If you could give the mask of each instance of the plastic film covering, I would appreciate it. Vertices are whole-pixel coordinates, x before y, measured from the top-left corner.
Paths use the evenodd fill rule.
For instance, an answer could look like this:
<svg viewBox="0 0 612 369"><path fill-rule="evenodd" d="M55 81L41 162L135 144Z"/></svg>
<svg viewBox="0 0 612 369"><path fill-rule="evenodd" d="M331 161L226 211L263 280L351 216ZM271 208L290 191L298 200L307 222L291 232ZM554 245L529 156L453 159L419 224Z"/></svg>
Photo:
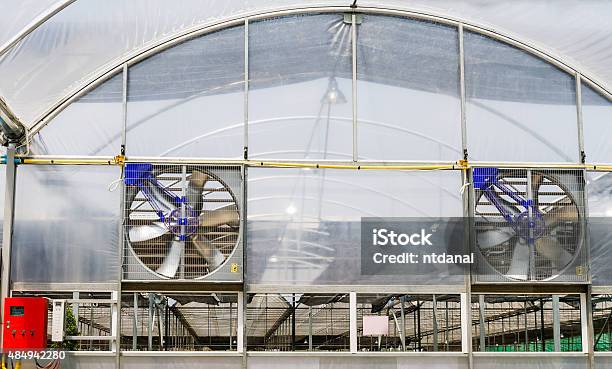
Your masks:
<svg viewBox="0 0 612 369"><path fill-rule="evenodd" d="M612 285L612 275L610 272L610 266L612 262L612 173L604 172L594 172L588 173L587 182L588 207L589 215L588 223L590 239L591 269L592 281L593 285Z"/></svg>
<svg viewBox="0 0 612 369"><path fill-rule="evenodd" d="M100 155L113 156L120 153L121 141L123 126L122 112L123 78L121 73L112 77L67 107L34 137L30 147L33 154L74 155Z"/></svg>
<svg viewBox="0 0 612 369"><path fill-rule="evenodd" d="M118 279L118 237L120 214L120 191L109 192L108 185L119 176L119 169L115 167L75 166L19 166L17 174L12 260L12 281L17 282L106 282Z"/></svg>
<svg viewBox="0 0 612 369"><path fill-rule="evenodd" d="M402 284L464 284L464 275L449 273L447 263L429 267L430 275L413 275L409 273L397 275L361 275L359 266L361 251L360 237L361 217L462 217L462 202L460 194L461 181L459 172L424 172L270 169L249 169L248 187L247 257L249 261L247 280L251 284L278 285Z"/></svg>
<svg viewBox="0 0 612 369"><path fill-rule="evenodd" d="M542 356L528 356L524 354L522 356L497 354L494 356L474 356L474 369L487 369L491 368L510 369L522 368L539 369L551 369L555 368L572 369L582 369L587 368L587 355L575 356L562 356L558 354Z"/></svg>
<svg viewBox="0 0 612 369"><path fill-rule="evenodd" d="M206 367L218 369L233 369L241 367L242 363L242 356L215 356L211 355L201 356L174 356L170 353L165 353L165 356L123 356L121 360L122 368L129 369L143 369L156 368L165 369L170 368L193 369Z"/></svg>
<svg viewBox="0 0 612 369"><path fill-rule="evenodd" d="M383 369L417 369L425 367L433 369L467 369L467 357L439 355L435 357L421 356L409 357L411 356L391 357L378 356L374 357L321 356L311 354L307 356L285 357L274 357L273 361L270 356L251 356L248 360L248 369L277 369L291 367L295 367L301 369L343 369L347 368L356 369L368 369L372 368Z"/></svg>
<svg viewBox="0 0 612 369"><path fill-rule="evenodd" d="M249 158L346 159L352 157L352 111L351 24L345 22L343 14L323 14L319 15L293 16L254 22L249 26Z"/></svg>
<svg viewBox="0 0 612 369"><path fill-rule="evenodd" d="M243 151L244 121L244 27L235 27L208 34L188 41L153 56L130 68L128 76L128 118L126 148L128 155L189 157L193 156L212 157L241 158Z"/></svg>
<svg viewBox="0 0 612 369"><path fill-rule="evenodd" d="M459 88L459 50L457 29L434 23L395 17L365 15L358 28L357 49L358 155L361 160L389 160L455 160L462 157Z"/></svg>
<svg viewBox="0 0 612 369"><path fill-rule="evenodd" d="M10 9L10 11L0 11L0 47L17 35L30 23L39 16L44 14L59 0L5 0L2 6L3 10Z"/></svg>
<svg viewBox="0 0 612 369"><path fill-rule="evenodd" d="M587 162L594 163L612 163L612 149L609 138L612 136L612 102L582 83L581 91L584 144L584 148L586 155Z"/></svg>
<svg viewBox="0 0 612 369"><path fill-rule="evenodd" d="M595 360L594 358L595 365L595 369L606 369L612 367L612 356L604 356L595 354Z"/></svg>
<svg viewBox="0 0 612 369"><path fill-rule="evenodd" d="M35 118L63 97L75 91L94 73L126 56L187 29L250 13L300 7L350 5L353 0L263 0L259 1L237 0L184 0L179 7L173 2L162 0L105 1L77 0L34 31L0 59L0 89L10 105L27 124L32 124ZM591 73L610 86L612 79L610 65L612 41L608 36L612 27L607 16L612 10L612 4L604 2L565 1L562 5L555 2L516 2L496 1L483 4L469 0L456 1L450 0L425 1L421 0L362 0L359 5L411 10L465 19L514 36L521 40L529 40ZM0 32L11 35L37 15L50 1L6 2L0 5L0 13L8 16L9 22L0 22ZM586 44L583 40L598 40Z"/></svg>
<svg viewBox="0 0 612 369"><path fill-rule="evenodd" d="M0 165L0 248L1 250L3 239L4 213L5 198L6 182L6 165ZM3 146L0 150L0 155L6 155L6 150Z"/></svg>
<svg viewBox="0 0 612 369"><path fill-rule="evenodd" d="M577 162L579 153L576 111L575 86L574 78L540 59L513 47L474 33L466 32L464 40L465 60L467 140L468 151L472 160L501 161Z"/></svg>

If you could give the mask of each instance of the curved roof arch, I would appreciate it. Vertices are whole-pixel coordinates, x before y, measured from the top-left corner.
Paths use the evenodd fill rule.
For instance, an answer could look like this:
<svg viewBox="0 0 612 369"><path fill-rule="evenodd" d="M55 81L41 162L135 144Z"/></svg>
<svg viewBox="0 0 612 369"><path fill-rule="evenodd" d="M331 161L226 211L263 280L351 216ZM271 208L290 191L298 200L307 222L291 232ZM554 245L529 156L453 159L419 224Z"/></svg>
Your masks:
<svg viewBox="0 0 612 369"><path fill-rule="evenodd" d="M15 78L15 68L19 69L18 63L28 56L28 46L35 46L35 39L47 31L60 16L74 17L75 14L63 14L68 10L72 11L89 6L96 8L89 0L79 0L63 8L55 3L59 11L36 28L26 28L30 33L14 44L0 59L0 81L11 80L13 86L6 87L5 83L0 82L0 94L4 93L9 105L29 129L40 127L71 101L95 85L96 81L120 69L125 62L133 63L182 39L238 23L245 19L252 19L290 12L320 11L327 8L337 11L350 11L350 1L304 1L270 0L253 3L246 1L209 1L203 7L201 2L186 1L179 7L168 8L167 2L146 2L152 13L175 10L174 19L154 17L149 20L150 34L139 29L134 38L142 38L125 46L95 47L85 51L87 62L66 72L62 72L48 83L55 86L43 88L39 75L25 75ZM606 6L612 8L611 4L571 2L555 7L527 2L516 2L512 5L494 4L485 5L478 1L436 1L432 2L387 0L373 1L358 1L359 10L428 19L449 24L463 24L465 28L489 35L529 51L571 73L577 71L589 82L609 98L612 73L604 66L612 60L612 55L602 51L611 40L599 38L601 34L609 34L611 27L603 20ZM30 55L46 75L62 61L66 61L66 56L53 55L61 52L52 48L47 50L50 55ZM60 49L65 51L72 46L70 36L77 31L91 30L91 26L65 21L55 25L68 41ZM142 4L134 3L128 10L117 4L107 13L100 15L101 19L113 14L131 20L132 13L122 13L144 8ZM578 27L585 26L587 31L568 40L567 31L575 34ZM589 13L591 17L575 17L577 10ZM556 17L544 17L552 8L557 10ZM598 42L589 44L585 47L579 43L592 38ZM104 44L108 37L100 34L99 44ZM46 59L52 66L47 68L40 64ZM555 35L566 24L573 26ZM539 18L539 23L525 23L525 18L533 21ZM184 13L195 12L188 21ZM580 25L573 21L574 18L584 19ZM498 14L505 5L506 15ZM569 16L571 12L572 22L560 15ZM524 14L519 20L511 15ZM91 62L92 55L99 57L97 61ZM66 31L67 24L75 29ZM544 32L542 28L547 26L552 28ZM37 87L43 91L34 93ZM124 25L123 31L131 30ZM15 83L19 85L14 92Z"/></svg>

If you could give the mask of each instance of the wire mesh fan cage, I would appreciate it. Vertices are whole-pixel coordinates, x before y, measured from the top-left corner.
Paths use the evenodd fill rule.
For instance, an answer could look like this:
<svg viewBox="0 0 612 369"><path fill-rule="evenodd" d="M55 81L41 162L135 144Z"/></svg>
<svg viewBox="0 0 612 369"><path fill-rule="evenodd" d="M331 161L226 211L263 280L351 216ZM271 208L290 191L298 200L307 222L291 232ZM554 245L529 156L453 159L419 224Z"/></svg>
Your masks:
<svg viewBox="0 0 612 369"><path fill-rule="evenodd" d="M242 179L240 166L182 165L170 164L128 163L125 170L124 238L124 280L194 280L241 281L242 237Z"/></svg>
<svg viewBox="0 0 612 369"><path fill-rule="evenodd" d="M473 273L475 282L588 282L584 188L584 172L580 170L552 169L521 169L475 168L472 172L473 195L472 246L474 253L478 256Z"/></svg>

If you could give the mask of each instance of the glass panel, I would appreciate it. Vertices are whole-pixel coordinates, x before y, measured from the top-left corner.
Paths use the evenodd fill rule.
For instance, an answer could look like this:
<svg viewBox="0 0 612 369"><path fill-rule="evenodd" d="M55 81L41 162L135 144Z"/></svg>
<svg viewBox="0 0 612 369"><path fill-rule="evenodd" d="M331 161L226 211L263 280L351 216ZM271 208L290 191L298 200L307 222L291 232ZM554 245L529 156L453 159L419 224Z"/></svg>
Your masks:
<svg viewBox="0 0 612 369"><path fill-rule="evenodd" d="M419 172L330 170L286 169L249 169L247 247L249 262L247 279L249 283L310 285L315 284L384 284L388 283L453 284L464 283L464 275L452 274L449 264L438 264L427 269L430 274L362 275L359 267L361 251L360 234L362 217L462 217L461 185L460 172L456 171Z"/></svg>
<svg viewBox="0 0 612 369"><path fill-rule="evenodd" d="M472 295L472 346L474 351L503 352L549 352L553 351L568 352L580 352L582 348L580 302L580 295ZM559 337L556 343L555 332L558 328ZM554 324L557 316L559 320L559 325Z"/></svg>
<svg viewBox="0 0 612 369"><path fill-rule="evenodd" d="M461 351L462 347L461 338L461 320L460 295L413 295L357 294L357 315L358 351L408 351L417 352L428 351ZM369 332L368 326L370 320L375 321L379 319L385 326L382 331Z"/></svg>
<svg viewBox="0 0 612 369"><path fill-rule="evenodd" d="M457 29L433 23L392 17L364 15L362 23L358 27L357 50L357 72L358 124L358 152L360 160L456 160L463 157L461 146L461 122L460 118L458 37Z"/></svg>
<svg viewBox="0 0 612 369"><path fill-rule="evenodd" d="M36 154L71 155L116 155L120 153L121 140L123 127L122 110L122 95L123 75L119 73L106 81L68 106L53 119L36 135L32 144L32 151Z"/></svg>
<svg viewBox="0 0 612 369"><path fill-rule="evenodd" d="M465 46L466 114L468 143L468 151L472 160L488 161L571 162L578 161L578 142L574 78L541 59L513 47L475 33L465 32Z"/></svg>
<svg viewBox="0 0 612 369"><path fill-rule="evenodd" d="M244 27L235 27L208 34L185 42L153 56L129 68L128 103L127 152L131 155L183 157L208 157L241 158L243 154L244 120Z"/></svg>
<svg viewBox="0 0 612 369"><path fill-rule="evenodd" d="M581 89L584 143L585 152L587 156L587 161L591 163L612 163L612 147L609 139L612 135L612 102L596 92L583 83Z"/></svg>
<svg viewBox="0 0 612 369"><path fill-rule="evenodd" d="M297 294L257 294L249 296L246 329L248 333L247 342L249 351L349 351L350 347L349 320L349 294Z"/></svg>
<svg viewBox="0 0 612 369"><path fill-rule="evenodd" d="M17 174L15 212L11 271L13 282L103 282L116 280L118 276L118 255L120 212L120 191L109 192L108 185L120 176L119 168L107 166L103 167L89 166L49 166L25 165L19 167Z"/></svg>
<svg viewBox="0 0 612 369"><path fill-rule="evenodd" d="M234 293L202 293L198 294L134 292L122 294L121 324L122 330L122 350L138 351L237 351L238 294ZM149 336L149 328L154 333Z"/></svg>
<svg viewBox="0 0 612 369"><path fill-rule="evenodd" d="M249 27L249 153L251 158L271 158L352 159L352 109L351 26L345 22L342 14L326 14L322 15L305 15L277 18L252 23Z"/></svg>
<svg viewBox="0 0 612 369"><path fill-rule="evenodd" d="M612 351L612 321L610 320L612 312L612 295L592 295L592 302L593 306L592 310L594 337L594 343L595 351Z"/></svg>
<svg viewBox="0 0 612 369"><path fill-rule="evenodd" d="M590 242L591 272L593 285L612 285L612 274L610 271L610 265L612 265L612 173L602 172L589 172L587 178L588 210L589 214L588 223Z"/></svg>

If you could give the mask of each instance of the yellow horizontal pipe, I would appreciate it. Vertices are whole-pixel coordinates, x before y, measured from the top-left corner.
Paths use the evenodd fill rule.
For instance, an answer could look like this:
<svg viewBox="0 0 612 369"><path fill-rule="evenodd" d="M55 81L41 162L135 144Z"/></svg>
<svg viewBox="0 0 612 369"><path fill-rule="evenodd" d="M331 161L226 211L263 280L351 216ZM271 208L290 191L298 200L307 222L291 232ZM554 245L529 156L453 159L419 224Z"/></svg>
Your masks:
<svg viewBox="0 0 612 369"><path fill-rule="evenodd" d="M287 168L338 169L367 170L464 170L473 167L480 167L485 165L478 164L472 165L466 161L459 161L454 164L438 164L422 165L416 164L394 165L389 165L371 164L363 165L316 163L284 162L245 160L240 160L227 164L239 165L241 164L253 167ZM36 158L18 157L22 164L57 165L125 165L126 159L122 157L117 157L113 159L54 158ZM612 164L551 164L542 167L542 169L583 169L597 171L608 171L612 172ZM510 163L505 166L501 163L493 164L491 166L503 168L512 168L531 167L527 163L523 166ZM224 163L209 163L222 165Z"/></svg>

